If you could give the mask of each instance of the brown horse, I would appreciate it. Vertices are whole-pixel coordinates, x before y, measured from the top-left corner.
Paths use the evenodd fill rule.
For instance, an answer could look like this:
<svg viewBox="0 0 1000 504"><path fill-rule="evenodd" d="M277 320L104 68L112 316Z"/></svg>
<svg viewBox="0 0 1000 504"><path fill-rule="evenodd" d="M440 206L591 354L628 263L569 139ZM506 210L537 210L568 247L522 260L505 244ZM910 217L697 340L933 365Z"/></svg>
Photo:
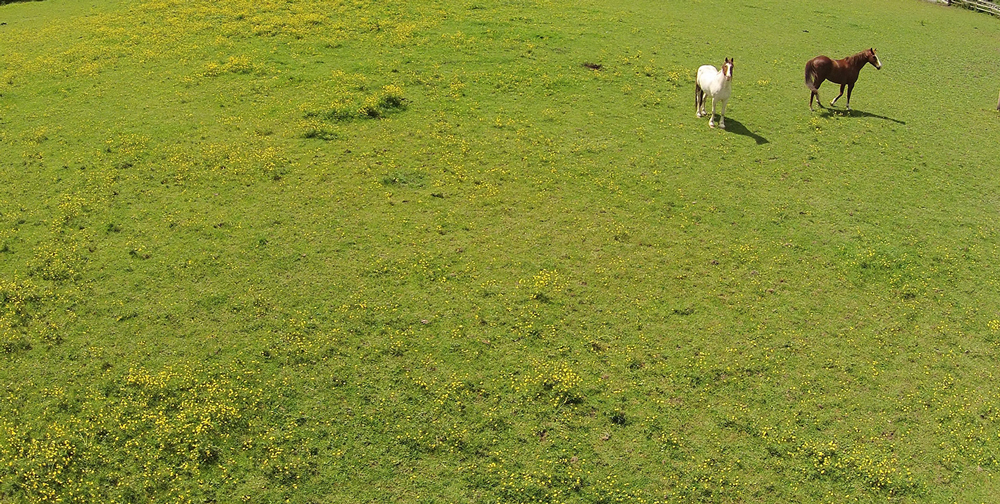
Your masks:
<svg viewBox="0 0 1000 504"><path fill-rule="evenodd" d="M813 110L813 98L822 107L818 92L820 86L825 79L840 85L840 94L830 103L831 107L844 93L845 85L847 89L847 110L850 110L850 99L853 88L858 78L860 70L868 63L872 64L876 69L881 69L881 64L874 49L870 48L854 55L840 60L833 60L826 56L818 56L807 62L805 69L805 84L811 90L810 101L810 110Z"/></svg>

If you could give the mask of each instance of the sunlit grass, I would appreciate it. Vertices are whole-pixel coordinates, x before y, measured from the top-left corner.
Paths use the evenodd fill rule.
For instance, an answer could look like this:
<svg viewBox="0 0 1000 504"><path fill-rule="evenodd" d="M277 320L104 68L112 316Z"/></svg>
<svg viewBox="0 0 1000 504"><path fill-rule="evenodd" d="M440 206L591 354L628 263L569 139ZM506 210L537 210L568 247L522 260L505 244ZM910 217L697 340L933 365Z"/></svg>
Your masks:
<svg viewBox="0 0 1000 504"><path fill-rule="evenodd" d="M74 2L49 0L0 6L0 43L8 49L0 76L0 262L0 502L963 502L988 501L996 492L1000 398L995 389L1000 322L996 196L993 62L1000 29L995 18L914 0L870 3L642 2L619 6L586 2L440 3L225 1ZM852 97L853 115L836 108L810 113L801 75L804 61L820 53L841 57L871 45L878 49L884 68L865 70ZM712 130L692 110L693 69L728 57L737 61L726 131Z"/></svg>

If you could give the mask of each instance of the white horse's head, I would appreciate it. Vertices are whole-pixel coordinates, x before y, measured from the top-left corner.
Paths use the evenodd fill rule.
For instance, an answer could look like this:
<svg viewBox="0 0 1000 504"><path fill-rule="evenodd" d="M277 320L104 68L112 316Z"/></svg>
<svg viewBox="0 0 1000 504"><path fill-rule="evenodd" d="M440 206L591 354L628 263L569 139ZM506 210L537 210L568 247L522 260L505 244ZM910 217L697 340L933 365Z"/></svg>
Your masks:
<svg viewBox="0 0 1000 504"><path fill-rule="evenodd" d="M731 81L733 76L734 62L734 58L726 58L721 70L722 73L725 77L725 81Z"/></svg>

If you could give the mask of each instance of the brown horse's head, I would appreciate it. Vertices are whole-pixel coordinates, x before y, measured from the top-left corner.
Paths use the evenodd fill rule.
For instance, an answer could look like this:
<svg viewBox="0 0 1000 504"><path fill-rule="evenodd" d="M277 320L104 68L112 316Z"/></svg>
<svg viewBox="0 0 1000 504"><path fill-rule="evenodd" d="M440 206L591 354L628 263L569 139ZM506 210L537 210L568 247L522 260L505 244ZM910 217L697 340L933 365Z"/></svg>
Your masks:
<svg viewBox="0 0 1000 504"><path fill-rule="evenodd" d="M733 76L734 62L734 58L726 58L721 70L721 71L725 77L725 80L730 81Z"/></svg>
<svg viewBox="0 0 1000 504"><path fill-rule="evenodd" d="M874 48L871 48L863 52L866 58L868 63L872 64L876 69L881 69L881 64L879 59Z"/></svg>

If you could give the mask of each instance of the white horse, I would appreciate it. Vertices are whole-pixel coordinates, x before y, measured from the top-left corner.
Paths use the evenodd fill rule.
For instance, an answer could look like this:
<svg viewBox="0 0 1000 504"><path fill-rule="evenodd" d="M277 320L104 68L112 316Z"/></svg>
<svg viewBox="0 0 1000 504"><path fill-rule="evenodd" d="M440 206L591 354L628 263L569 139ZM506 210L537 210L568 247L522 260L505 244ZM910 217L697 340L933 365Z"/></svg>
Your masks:
<svg viewBox="0 0 1000 504"><path fill-rule="evenodd" d="M734 65L734 59L726 58L721 71L710 65L704 65L699 68L697 74L695 90L696 117L701 117L707 114L705 110L705 101L706 95L712 99L712 113L710 117L709 126L715 128L714 120L716 101L721 101L721 109L719 127L725 129L724 117L726 108L731 92L731 83Z"/></svg>

